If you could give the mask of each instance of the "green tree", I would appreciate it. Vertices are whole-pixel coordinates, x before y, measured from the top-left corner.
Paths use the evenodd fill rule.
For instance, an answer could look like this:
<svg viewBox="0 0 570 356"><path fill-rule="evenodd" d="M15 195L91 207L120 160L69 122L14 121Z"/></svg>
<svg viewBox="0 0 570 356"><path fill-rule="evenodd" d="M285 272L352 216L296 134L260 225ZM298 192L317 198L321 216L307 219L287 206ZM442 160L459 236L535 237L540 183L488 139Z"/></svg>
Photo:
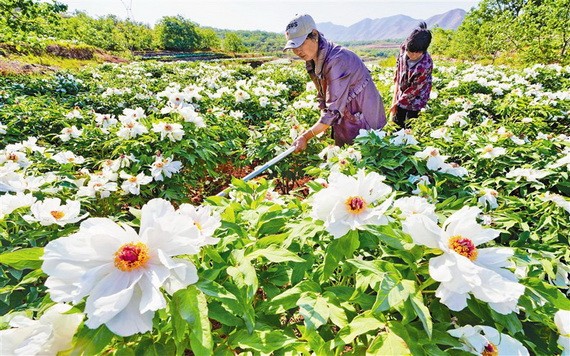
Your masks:
<svg viewBox="0 0 570 356"><path fill-rule="evenodd" d="M167 50L186 51L192 51L198 49L201 41L197 29L197 25L191 21L186 19L179 15L175 17L169 16L161 18L155 27L155 29L159 47Z"/></svg>
<svg viewBox="0 0 570 356"><path fill-rule="evenodd" d="M199 48L203 50L213 50L221 48L221 42L219 37L217 36L216 31L210 28L198 28L197 31L199 35L200 39L200 43Z"/></svg>
<svg viewBox="0 0 570 356"><path fill-rule="evenodd" d="M569 63L570 59L568 54L570 43L570 0L482 0L475 9L469 12L461 25L451 38L447 38L448 47L435 46L446 55L458 54L463 59L495 60L499 58L524 64L535 63L550 63L554 62Z"/></svg>
<svg viewBox="0 0 570 356"><path fill-rule="evenodd" d="M244 45L243 44L241 37L235 33L232 32L227 32L223 41L223 49L226 51L235 53L238 52L243 52L246 50Z"/></svg>
<svg viewBox="0 0 570 356"><path fill-rule="evenodd" d="M67 5L55 1L47 2L41 2L33 0L0 0L0 27L4 35L11 33L34 33L40 35L45 35L49 34L49 30L59 19L59 14L67 11Z"/></svg>

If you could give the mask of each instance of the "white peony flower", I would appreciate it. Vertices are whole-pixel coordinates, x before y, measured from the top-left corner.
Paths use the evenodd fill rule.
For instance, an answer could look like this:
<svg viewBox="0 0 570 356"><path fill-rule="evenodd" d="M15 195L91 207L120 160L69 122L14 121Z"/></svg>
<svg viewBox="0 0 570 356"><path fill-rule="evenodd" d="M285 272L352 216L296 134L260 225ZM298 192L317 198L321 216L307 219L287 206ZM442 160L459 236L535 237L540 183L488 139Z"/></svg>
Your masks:
<svg viewBox="0 0 570 356"><path fill-rule="evenodd" d="M463 127L467 125L467 121L464 119L468 117L468 113L465 111L459 111L461 112L456 112L450 115L444 124L446 126L453 126L457 124L459 127Z"/></svg>
<svg viewBox="0 0 570 356"><path fill-rule="evenodd" d="M490 209L495 209L499 206L498 205L497 201L498 193L496 190L492 189L484 188L479 193L480 196L478 200L478 203L485 207L488 205Z"/></svg>
<svg viewBox="0 0 570 356"><path fill-rule="evenodd" d="M561 356L570 356L570 310L560 310L555 313L554 320L560 335L558 339L558 343L563 350Z"/></svg>
<svg viewBox="0 0 570 356"><path fill-rule="evenodd" d="M415 157L423 159L427 159L427 168L433 171L438 171L446 167L447 164L445 162L448 156L440 155L439 149L429 146L422 151L415 153Z"/></svg>
<svg viewBox="0 0 570 356"><path fill-rule="evenodd" d="M39 355L56 355L58 352L70 349L72 345L72 338L83 319L84 315L80 313L66 314L72 307L66 304L55 304L46 310L38 320L33 320L21 315L17 315L12 317L9 322L10 329L0 330L0 355L20 355L24 356Z"/></svg>
<svg viewBox="0 0 570 356"><path fill-rule="evenodd" d="M119 115L119 119L121 122L126 121L128 122L137 121L141 119L146 117L146 115L143 109L139 107L135 108L137 109L131 109L127 108L123 110L123 115Z"/></svg>
<svg viewBox="0 0 570 356"><path fill-rule="evenodd" d="M68 224L77 222L85 218L89 214L79 215L81 206L79 201L68 200L66 204L62 205L60 198L47 198L42 201L39 201L32 204L30 209L32 215L27 215L23 217L28 221L33 222L38 222L43 226L48 226L54 224L61 226Z"/></svg>
<svg viewBox="0 0 570 356"><path fill-rule="evenodd" d="M383 183L384 177L375 172L366 174L364 170L360 170L355 177L345 175L341 173L332 173L329 179L328 187L321 190L313 196L313 203L312 216L316 219L324 221L326 230L336 238L341 237L351 230L359 229L366 225L380 225L385 224L389 221L384 214L392 203L392 199L388 199L379 206L374 206L378 201L388 196L392 190L389 186Z"/></svg>
<svg viewBox="0 0 570 356"><path fill-rule="evenodd" d="M495 147L492 145L487 145L483 148L479 148L474 151L476 151L481 153L480 158L491 159L493 159L499 156L506 154L506 149L501 147Z"/></svg>
<svg viewBox="0 0 570 356"><path fill-rule="evenodd" d="M220 214L208 206L200 206L196 207L190 204L180 204L179 213L191 219L193 223L199 231L200 235L200 239L196 241L197 247L216 244L221 239L217 238L214 238L214 233L221 225L221 218Z"/></svg>
<svg viewBox="0 0 570 356"><path fill-rule="evenodd" d="M114 333L121 336L127 336L152 330L152 321L155 311L166 307L166 302L161 289L171 294L190 285L198 280L197 271L194 265L188 261L174 256L198 253L202 237L193 220L180 211L176 211L170 203L162 199L152 199L141 209L140 228L138 233L128 225L120 225L107 218L91 218L81 224L79 231L69 236L49 242L44 249L42 269L49 276L45 283L51 298L57 302L68 301L78 304L86 297L85 310L88 318L85 324L90 328L96 328L104 324Z"/></svg>
<svg viewBox="0 0 570 356"><path fill-rule="evenodd" d="M180 115L182 116L185 122L190 122L194 123L197 127L201 128L206 127L206 125L203 118L196 112L192 106L188 106L183 108L179 110Z"/></svg>
<svg viewBox="0 0 570 356"><path fill-rule="evenodd" d="M531 169L519 168L515 168L508 172L506 175L507 178L515 178L515 181L519 181L521 178L525 178L528 182L535 182L539 183L538 179L539 180L547 176L551 173L550 172L542 170Z"/></svg>
<svg viewBox="0 0 570 356"><path fill-rule="evenodd" d="M134 138L140 135L148 132L148 129L137 120L133 118L124 116L120 116L120 120L122 125L120 129L117 132L117 136L124 139L129 139Z"/></svg>
<svg viewBox="0 0 570 356"><path fill-rule="evenodd" d="M124 180L121 186L121 188L124 192L129 193L136 195L140 195L140 186L148 184L152 181L152 177L146 175L142 172L135 176L129 174L121 170L120 177Z"/></svg>
<svg viewBox="0 0 570 356"><path fill-rule="evenodd" d="M182 129L182 125L175 123L170 123L160 122L153 125L153 132L160 133L162 141L167 137L171 142L180 141L184 135L184 130Z"/></svg>
<svg viewBox="0 0 570 356"><path fill-rule="evenodd" d="M364 129L360 129L359 132L358 136L355 138L363 137L367 137L371 135L375 135L376 136L380 139L384 139L382 138L386 137L386 132L381 129L374 130L372 129L368 130Z"/></svg>
<svg viewBox="0 0 570 356"><path fill-rule="evenodd" d="M97 193L101 198L109 197L112 191L116 191L118 187L116 182L111 182L107 176L103 175L98 175L92 174L87 185L79 188L77 195L80 196L96 197Z"/></svg>
<svg viewBox="0 0 570 356"><path fill-rule="evenodd" d="M85 162L85 158L81 156L75 155L73 152L69 151L64 151L56 154L52 157L52 159L61 164L82 164Z"/></svg>
<svg viewBox="0 0 570 356"><path fill-rule="evenodd" d="M570 171L570 152L567 152L565 156L559 159L555 162L548 165L548 168L555 169L561 167L566 167L566 170Z"/></svg>
<svg viewBox="0 0 570 356"><path fill-rule="evenodd" d="M450 162L452 163L446 163L442 166L440 168L440 172L449 174L454 176L461 177L468 175L468 171L465 168L454 162Z"/></svg>
<svg viewBox="0 0 570 356"><path fill-rule="evenodd" d="M22 207L30 206L35 203L36 199L33 195L29 194L24 194L19 192L16 194L5 194L0 196L0 219L2 219L7 215L13 212L13 211Z"/></svg>
<svg viewBox="0 0 570 356"><path fill-rule="evenodd" d="M57 136L64 142L68 141L72 138L77 138L81 136L83 130L79 130L74 124L73 126L64 128L61 131L60 135Z"/></svg>
<svg viewBox="0 0 570 356"><path fill-rule="evenodd" d="M155 181L163 181L163 175L169 178L175 173L178 173L182 167L182 163L179 161L173 161L173 157L169 157L156 156L155 161L151 166L151 175Z"/></svg>
<svg viewBox="0 0 570 356"><path fill-rule="evenodd" d="M457 338L464 344L461 349L477 355L493 355L516 356L529 356L528 351L521 342L506 334L500 333L495 329L491 327L478 325L476 326L466 325L466 326L451 330L448 330L448 333Z"/></svg>
<svg viewBox="0 0 570 356"><path fill-rule="evenodd" d="M394 137L390 139L390 142L394 145L398 146L405 145L414 145L418 144L418 142L414 137L411 130L409 129L402 129L392 134Z"/></svg>
<svg viewBox="0 0 570 356"><path fill-rule="evenodd" d="M427 218L436 222L438 221L438 217L435 213L435 206L427 201L427 199L420 197L406 197L395 200L394 205L395 208L399 208L402 214L402 218L406 218L412 215L417 214L421 214L427 217Z"/></svg>
<svg viewBox="0 0 570 356"><path fill-rule="evenodd" d="M118 122L114 115L108 114L103 114L95 113L96 117L95 116L96 126L102 128L103 132L107 132L107 129L112 126L116 125Z"/></svg>
<svg viewBox="0 0 570 356"><path fill-rule="evenodd" d="M429 274L435 280L441 282L436 292L436 296L447 306L452 310L458 311L464 309L467 305L467 300L470 292L478 299L488 303L491 308L504 315L517 310L518 299L524 292L524 286L518 283L516 277L511 272L504 268L511 266L507 259L514 254L513 249L501 247L478 249L478 245L492 240L499 235L499 231L485 228L478 224L476 219L481 210L474 207L464 207L447 218L441 228L433 221L422 215L412 215L403 222L403 231L409 234L415 243L429 247L442 250L443 254L433 258L429 261Z"/></svg>
<svg viewBox="0 0 570 356"><path fill-rule="evenodd" d="M553 193L547 192L540 198L544 201L551 201L555 203L556 205L570 213L570 201L561 195Z"/></svg>
<svg viewBox="0 0 570 356"><path fill-rule="evenodd" d="M438 139L442 139L446 142L451 142L452 138L449 132L449 128L447 127L442 127L440 128L435 130L430 133L430 137Z"/></svg>
<svg viewBox="0 0 570 356"><path fill-rule="evenodd" d="M31 164L27 158L26 153L17 151L6 150L2 150L0 153L0 165L3 165L7 163L16 163L19 167L24 168L28 167Z"/></svg>

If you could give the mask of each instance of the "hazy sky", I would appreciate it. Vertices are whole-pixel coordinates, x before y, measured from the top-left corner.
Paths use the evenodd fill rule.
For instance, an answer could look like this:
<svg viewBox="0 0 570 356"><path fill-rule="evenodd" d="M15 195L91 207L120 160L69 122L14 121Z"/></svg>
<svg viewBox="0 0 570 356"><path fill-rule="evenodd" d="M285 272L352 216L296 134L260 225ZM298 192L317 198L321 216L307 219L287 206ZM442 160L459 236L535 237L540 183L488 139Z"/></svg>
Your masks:
<svg viewBox="0 0 570 356"><path fill-rule="evenodd" d="M335 1L267 0L247 1L213 0L200 1L192 0L82 0L58 0L68 5L69 11L82 10L95 17L112 14L124 19L128 17L136 21L154 25L157 20L164 16L173 16L180 15L202 26L208 26L222 29L243 30L261 30L277 32L283 32L289 20L299 13L308 13L313 17L316 23L329 22L339 25L349 26L365 18L376 19L401 14L417 19L424 19L458 8L468 11L472 7L476 6L479 1L459 1L455 0L425 1L411 1L407 0L393 1L375 0L361 1Z"/></svg>

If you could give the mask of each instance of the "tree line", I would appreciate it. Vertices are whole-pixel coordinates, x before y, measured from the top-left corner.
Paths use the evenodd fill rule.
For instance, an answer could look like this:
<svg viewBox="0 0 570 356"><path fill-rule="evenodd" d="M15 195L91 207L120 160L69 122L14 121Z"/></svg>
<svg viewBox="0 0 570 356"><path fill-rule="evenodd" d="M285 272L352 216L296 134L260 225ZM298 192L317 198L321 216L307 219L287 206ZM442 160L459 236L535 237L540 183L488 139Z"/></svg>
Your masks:
<svg viewBox="0 0 570 356"><path fill-rule="evenodd" d="M158 50L181 51L267 52L279 51L282 47L283 34L258 31L238 31L220 30L201 26L179 15L162 17L153 27L146 24L128 20L121 20L116 16L110 15L94 18L82 12L67 13L67 5L53 1L49 2L33 0L0 0L0 42L6 43L21 42L32 42L36 38L47 38L74 41L110 51L154 51Z"/></svg>
<svg viewBox="0 0 570 356"><path fill-rule="evenodd" d="M460 26L456 31L438 29L434 29L433 52L453 58L460 59L487 61L494 63L512 63L521 64L546 63L570 64L569 48L570 44L570 0L481 0L477 6L467 13L466 17Z"/></svg>
<svg viewBox="0 0 570 356"><path fill-rule="evenodd" d="M154 27L129 20L122 20L112 14L94 19L83 12L67 13L67 6L54 0L49 1L27 0L0 0L0 43L11 43L15 46L25 43L32 47L35 38L54 38L60 40L75 41L110 51L151 51L160 50L183 51L212 51L274 53L280 52L284 42L283 34L260 31L231 31L202 27L181 15L162 17ZM498 63L559 63L570 64L570 0L481 0L478 5L468 12L463 22L457 30L433 29L434 37L430 51L436 55L463 60L474 60Z"/></svg>

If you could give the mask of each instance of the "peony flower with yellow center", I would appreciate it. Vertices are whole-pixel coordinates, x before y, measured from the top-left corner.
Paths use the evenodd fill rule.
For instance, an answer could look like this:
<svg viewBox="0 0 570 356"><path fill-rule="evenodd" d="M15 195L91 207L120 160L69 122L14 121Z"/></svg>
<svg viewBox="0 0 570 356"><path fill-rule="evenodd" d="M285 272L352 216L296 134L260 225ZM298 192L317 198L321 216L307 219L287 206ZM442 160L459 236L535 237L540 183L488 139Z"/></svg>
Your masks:
<svg viewBox="0 0 570 356"><path fill-rule="evenodd" d="M342 237L351 230L360 229L365 225L381 225L389 222L385 214L392 202L391 198L386 199L392 190L389 186L383 183L384 177L375 172L367 173L361 169L356 176L347 176L341 173L334 172L330 175L328 185L313 196L312 209L312 217L324 221L326 230L336 238Z"/></svg>
<svg viewBox="0 0 570 356"><path fill-rule="evenodd" d="M470 324L465 326L447 331L449 334L459 339L463 346L458 349L469 352L474 355L489 356L529 356L529 353L522 343L509 335L500 333L494 328L482 325L471 326Z"/></svg>
<svg viewBox="0 0 570 356"><path fill-rule="evenodd" d="M219 216L209 215L210 221L204 222L187 213L186 208L177 210L164 199L152 199L141 209L140 228L138 232L125 223L121 225L107 218L90 218L83 222L76 233L50 242L45 246L42 268L48 277L45 283L52 301L80 303L85 299L86 326L96 328L104 324L117 335L126 336L151 331L154 312L167 306L163 291L171 294L190 285L198 280L197 270L189 260L175 256L197 254L203 245L216 243L217 239L204 235L207 226L220 226ZM196 220L203 225L202 232L195 226Z"/></svg>
<svg viewBox="0 0 570 356"><path fill-rule="evenodd" d="M458 211L454 213L439 227L436 222L421 214L411 215L402 223L403 231L409 234L415 243L443 251L441 255L430 259L429 264L429 272L431 277L440 283L435 295L447 306L451 309L457 311L464 309L467 305L467 300L471 295L480 300L488 303L491 308L502 314L508 314L517 310L518 299L524 292L524 286L519 284L514 274L506 268L511 266L508 260L515 252L510 248L502 247L479 248L478 245L491 241L499 235L499 231L492 229L485 228L476 221L481 211L477 207L464 207Z"/></svg>

